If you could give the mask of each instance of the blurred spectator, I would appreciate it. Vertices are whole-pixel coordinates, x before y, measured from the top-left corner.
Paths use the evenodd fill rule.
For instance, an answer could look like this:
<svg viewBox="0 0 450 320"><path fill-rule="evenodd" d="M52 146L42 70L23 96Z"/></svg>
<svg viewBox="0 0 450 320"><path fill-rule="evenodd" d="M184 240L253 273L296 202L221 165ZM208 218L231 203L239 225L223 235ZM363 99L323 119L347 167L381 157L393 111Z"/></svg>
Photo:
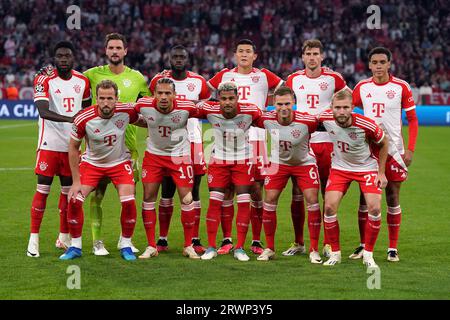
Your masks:
<svg viewBox="0 0 450 320"><path fill-rule="evenodd" d="M9 100L18 100L19 96L19 91L15 84L13 83L9 83L6 89L6 99Z"/></svg>
<svg viewBox="0 0 450 320"><path fill-rule="evenodd" d="M429 99L429 98L433 92L432 88L427 81L419 88L420 99L422 103L420 104L426 104Z"/></svg>
<svg viewBox="0 0 450 320"><path fill-rule="evenodd" d="M414 1L403 1L381 0L377 2L382 11L382 28L378 30L367 30L365 19L355 18L366 16L367 4L359 0L336 1L328 0L234 0L220 1L176 0L129 1L121 0L95 0L82 2L81 30L66 30L67 4L60 0L47 0L25 1L1 0L0 8L0 79L7 74L14 74L20 86L30 86L30 76L44 64L50 62L50 49L58 40L71 39L77 48L77 70L82 70L105 63L103 43L105 33L120 32L128 37L129 50L126 60L127 65L140 70L146 76L150 78L167 66L168 49L175 44L183 44L190 50L191 68L208 79L222 68L233 66L234 43L241 38L250 38L256 43L258 51L257 67L266 67L285 79L287 75L304 66L299 58L302 42L313 37L319 38L325 45L325 65L342 73L351 88L359 80L370 75L367 65L367 54L371 48L382 45L388 47L393 53L392 74L420 87L426 82L433 85L435 90L449 91L450 44L447 37L450 32L450 12L447 0Z"/></svg>

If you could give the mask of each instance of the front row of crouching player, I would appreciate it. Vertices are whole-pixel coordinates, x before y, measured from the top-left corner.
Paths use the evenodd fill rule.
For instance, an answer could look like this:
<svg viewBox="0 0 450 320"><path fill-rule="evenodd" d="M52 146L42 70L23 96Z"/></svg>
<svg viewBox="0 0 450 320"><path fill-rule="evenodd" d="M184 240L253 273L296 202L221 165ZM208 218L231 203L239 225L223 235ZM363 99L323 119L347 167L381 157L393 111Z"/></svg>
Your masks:
<svg viewBox="0 0 450 320"><path fill-rule="evenodd" d="M164 176L170 175L177 186L181 204L181 217L185 240L183 254L192 259L210 260L217 257L216 238L226 189L233 184L237 195L238 210L236 225L238 237L233 256L240 261L249 261L244 246L250 220L250 188L254 181L254 167L251 160L252 150L247 138L250 126L265 128L271 139L271 164L266 168L263 225L268 246L256 259L266 261L275 258L276 211L279 197L291 176L302 192L307 203L310 242L309 255L311 263L332 266L341 261L337 214L339 203L352 181L358 181L369 209L369 222L366 226L363 262L369 267L376 267L372 252L380 229L381 217L380 211L381 191L387 183L384 172L388 151L388 141L382 129L374 121L353 112L352 94L344 89L334 95L331 109L315 116L293 110L295 100L293 91L287 87L279 87L274 94L275 111L263 113L254 105L238 102L237 86L231 82L222 83L218 89L218 102L207 101L196 105L192 102L175 98L174 82L166 77L158 80L153 98L143 97L134 105L117 103L117 87L113 82L104 80L97 87L97 104L84 110L75 118L70 143L69 154L73 183L69 192L68 219L72 243L60 259L72 259L81 256L81 233L83 222L82 202L102 177L109 177L117 188L122 206L121 222L122 226L121 254L126 261L136 259L131 249L131 239L136 221L135 184L127 150L124 143L124 130L129 123L148 128L147 148L142 169L144 192L142 215L148 243L146 250L139 258L150 258L158 255L155 239L156 214L155 205L159 188ZM191 244L195 215L192 205L193 173L186 128L187 120L192 117L209 120L214 133L214 143L208 169L209 205L206 217L208 247L204 255L198 256ZM326 189L324 212L325 233L330 242L332 250L331 257L324 264L318 250L322 216L318 199L320 181L315 158L309 150L309 134L318 130L327 131L333 143L332 166ZM78 150L84 137L88 148L79 161Z"/></svg>

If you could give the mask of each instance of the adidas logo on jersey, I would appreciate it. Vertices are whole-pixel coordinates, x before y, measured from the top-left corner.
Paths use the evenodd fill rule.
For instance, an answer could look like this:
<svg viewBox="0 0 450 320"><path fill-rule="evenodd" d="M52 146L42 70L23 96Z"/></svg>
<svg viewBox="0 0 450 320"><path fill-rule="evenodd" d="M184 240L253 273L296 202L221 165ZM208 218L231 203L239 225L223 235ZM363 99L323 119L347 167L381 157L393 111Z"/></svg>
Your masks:
<svg viewBox="0 0 450 320"><path fill-rule="evenodd" d="M58 88L55 92L55 94L60 94L61 92Z"/></svg>
<svg viewBox="0 0 450 320"><path fill-rule="evenodd" d="M302 90L304 89L304 85L302 85L302 87L301 85L299 89Z"/></svg>
<svg viewBox="0 0 450 320"><path fill-rule="evenodd" d="M93 132L96 133L100 133L100 130L98 128Z"/></svg>
<svg viewBox="0 0 450 320"><path fill-rule="evenodd" d="M365 97L367 98L371 98L372 97L370 93Z"/></svg>

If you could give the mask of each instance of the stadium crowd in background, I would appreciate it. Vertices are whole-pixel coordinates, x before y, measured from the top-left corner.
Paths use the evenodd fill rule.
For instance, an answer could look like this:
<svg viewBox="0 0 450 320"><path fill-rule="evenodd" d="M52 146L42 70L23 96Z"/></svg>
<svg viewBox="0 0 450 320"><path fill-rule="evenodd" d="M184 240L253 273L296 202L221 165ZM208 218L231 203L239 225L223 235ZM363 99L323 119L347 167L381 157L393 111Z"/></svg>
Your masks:
<svg viewBox="0 0 450 320"><path fill-rule="evenodd" d="M97 0L81 4L81 30L68 30L66 26L67 4L59 0L15 1L6 0L0 3L0 89L5 97L7 87L30 87L38 67L49 61L48 49L58 40L69 39L79 47L77 69L84 70L97 65L106 64L103 45L103 38L98 35L117 31L117 26L129 39L129 52L127 64L143 73L148 80L168 66L169 49L175 44L184 44L190 52L192 70L208 79L224 67L233 66L233 44L240 38L251 38L259 49L257 66L266 67L284 79L292 72L303 67L299 54L304 40L311 38L319 38L326 44L324 64L341 73L350 87L369 76L366 57L369 49L380 44L390 48L393 53L392 73L410 83L419 105L422 96L437 92L450 92L450 45L443 39L450 29L450 15L444 0L415 2L401 1L380 1L381 13L381 30L369 30L366 25L368 7L359 1L294 1L240 0L220 1L168 0L143 1ZM240 8L241 14L235 14L236 8Z"/></svg>

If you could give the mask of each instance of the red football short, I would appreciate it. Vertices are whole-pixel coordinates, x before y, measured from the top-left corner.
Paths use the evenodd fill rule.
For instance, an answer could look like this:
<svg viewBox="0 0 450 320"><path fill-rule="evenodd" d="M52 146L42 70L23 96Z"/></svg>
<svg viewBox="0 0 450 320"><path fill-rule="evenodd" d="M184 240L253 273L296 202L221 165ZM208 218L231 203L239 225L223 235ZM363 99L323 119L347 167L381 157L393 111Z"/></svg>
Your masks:
<svg viewBox="0 0 450 320"><path fill-rule="evenodd" d="M80 176L81 184L96 187L102 178L110 178L114 185L127 184L135 185L134 176L131 161L127 161L112 167L98 167L84 161L80 163Z"/></svg>
<svg viewBox="0 0 450 320"><path fill-rule="evenodd" d="M203 175L206 173L206 162L205 164L203 145L202 143L191 143L191 160L193 164L194 176Z"/></svg>
<svg viewBox="0 0 450 320"><path fill-rule="evenodd" d="M249 141L252 145L253 153L253 161L255 168L255 181L264 181L265 175L265 170L269 164L269 162L267 152L267 146L266 141L260 140L262 141Z"/></svg>
<svg viewBox="0 0 450 320"><path fill-rule="evenodd" d="M208 167L208 188L225 188L232 184L237 186L241 185L248 186L253 185L254 181L255 169L252 163L248 160L244 161L244 160L231 163L227 162L221 163L219 159L216 164L215 161L212 157Z"/></svg>
<svg viewBox="0 0 450 320"><path fill-rule="evenodd" d="M323 142L319 143L311 143L310 146L315 155L318 168L319 175L321 180L328 179L329 174L331 166L331 155L333 151L333 143L329 142Z"/></svg>
<svg viewBox="0 0 450 320"><path fill-rule="evenodd" d="M269 189L283 190L287 183L290 177L295 177L297 184L302 191L308 189L313 188L317 189L320 187L320 183L318 179L318 170L316 165L296 166L291 166L280 164L272 163L269 168L271 174L265 177L264 185L265 189L271 190Z"/></svg>
<svg viewBox="0 0 450 320"><path fill-rule="evenodd" d="M37 150L37 157L35 169L35 174L40 175L51 177L56 176L64 176L71 177L71 172L69 163L68 152L61 152L46 150Z"/></svg>
<svg viewBox="0 0 450 320"><path fill-rule="evenodd" d="M362 193L368 193L381 194L382 190L375 185L374 181L377 176L377 171L363 172L355 172L339 170L335 169L331 169L329 177L327 182L326 191L340 191L345 194L352 181L358 181Z"/></svg>
<svg viewBox="0 0 450 320"><path fill-rule="evenodd" d="M143 183L161 183L164 176L171 176L176 186L183 187L193 187L193 183L194 173L190 157L188 156L175 157L171 156L163 156L152 154L146 151L144 156L142 170L142 179Z"/></svg>
<svg viewBox="0 0 450 320"><path fill-rule="evenodd" d="M386 163L385 174L388 181L401 182L407 180L408 173L392 156L388 155Z"/></svg>

